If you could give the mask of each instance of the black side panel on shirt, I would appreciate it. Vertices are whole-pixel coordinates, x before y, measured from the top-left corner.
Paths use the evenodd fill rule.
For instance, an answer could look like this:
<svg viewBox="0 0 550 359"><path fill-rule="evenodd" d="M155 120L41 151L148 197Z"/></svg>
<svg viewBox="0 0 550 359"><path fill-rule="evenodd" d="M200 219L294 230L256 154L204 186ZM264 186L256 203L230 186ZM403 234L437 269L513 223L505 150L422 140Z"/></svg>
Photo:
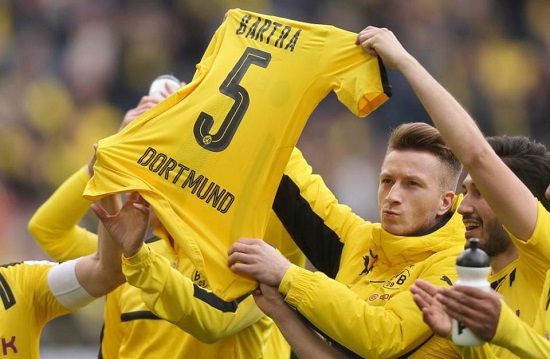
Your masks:
<svg viewBox="0 0 550 359"><path fill-rule="evenodd" d="M160 320L161 318L157 316L153 313L150 311L135 311L131 312L121 313L121 322L125 322L133 320L143 319L154 320Z"/></svg>
<svg viewBox="0 0 550 359"><path fill-rule="evenodd" d="M16 301L12 291L8 283L2 274L0 274L0 297L3 303L5 310L7 310L17 303L16 302Z"/></svg>
<svg viewBox="0 0 550 359"><path fill-rule="evenodd" d="M312 209L309 204L301 195L298 187L289 176L283 175L282 179L278 188L273 205L273 209L285 228L298 246L313 265L319 270L331 278L335 278L338 271L343 247L337 234L327 226L325 224L322 218L317 215Z"/></svg>
<svg viewBox="0 0 550 359"><path fill-rule="evenodd" d="M244 299L250 295L250 293L245 294L233 301L229 302L222 299L215 295L215 294L204 289L195 284L194 285L194 297L223 312L235 312L237 308L239 303L243 301Z"/></svg>

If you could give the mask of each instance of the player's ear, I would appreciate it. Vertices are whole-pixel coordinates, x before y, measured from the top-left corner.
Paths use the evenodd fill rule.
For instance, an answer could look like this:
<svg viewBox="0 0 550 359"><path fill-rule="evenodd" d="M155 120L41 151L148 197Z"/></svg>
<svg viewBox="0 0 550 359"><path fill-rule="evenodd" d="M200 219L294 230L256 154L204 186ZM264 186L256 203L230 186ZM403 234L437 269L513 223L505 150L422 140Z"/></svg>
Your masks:
<svg viewBox="0 0 550 359"><path fill-rule="evenodd" d="M446 191L441 195L440 202L437 214L441 216L448 212L451 208L453 204L455 196L456 196L454 192L452 191Z"/></svg>

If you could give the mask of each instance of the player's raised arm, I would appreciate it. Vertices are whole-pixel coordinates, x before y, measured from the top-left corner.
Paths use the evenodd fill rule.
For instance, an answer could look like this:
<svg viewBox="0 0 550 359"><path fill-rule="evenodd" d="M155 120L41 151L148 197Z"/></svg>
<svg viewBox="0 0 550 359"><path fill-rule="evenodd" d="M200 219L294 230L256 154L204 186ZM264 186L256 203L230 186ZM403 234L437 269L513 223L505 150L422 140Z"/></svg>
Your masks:
<svg viewBox="0 0 550 359"><path fill-rule="evenodd" d="M408 81L427 111L446 142L470 174L477 187L502 223L517 237L524 240L528 239L533 232L537 218L537 206L533 194L496 154L486 140L474 121L466 111L426 70L416 59L405 50L391 31L369 26L358 34L358 42L368 53L377 53L388 67L400 71Z"/></svg>

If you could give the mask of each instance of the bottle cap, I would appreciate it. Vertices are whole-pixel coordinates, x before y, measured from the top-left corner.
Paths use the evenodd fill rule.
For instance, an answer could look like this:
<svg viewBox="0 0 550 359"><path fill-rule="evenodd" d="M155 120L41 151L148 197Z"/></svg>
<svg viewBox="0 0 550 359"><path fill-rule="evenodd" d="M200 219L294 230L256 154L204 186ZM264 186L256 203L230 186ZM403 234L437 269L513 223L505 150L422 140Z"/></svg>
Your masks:
<svg viewBox="0 0 550 359"><path fill-rule="evenodd" d="M469 241L469 248L463 251L458 257L456 263L458 266L479 268L486 267L490 267L490 259L488 255L482 250L478 248L479 244L479 238L471 238Z"/></svg>

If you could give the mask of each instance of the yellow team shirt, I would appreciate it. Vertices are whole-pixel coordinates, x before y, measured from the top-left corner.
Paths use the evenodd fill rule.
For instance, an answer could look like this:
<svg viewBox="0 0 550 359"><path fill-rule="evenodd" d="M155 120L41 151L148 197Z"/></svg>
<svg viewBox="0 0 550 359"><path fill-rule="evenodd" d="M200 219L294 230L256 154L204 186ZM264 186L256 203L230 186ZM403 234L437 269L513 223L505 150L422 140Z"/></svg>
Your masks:
<svg viewBox="0 0 550 359"><path fill-rule="evenodd" d="M47 322L71 311L61 305L52 293L48 285L47 277L49 271L56 263L41 261L27 261L19 263L0 266L0 358L26 358L30 359L39 358L39 345L41 332Z"/></svg>
<svg viewBox="0 0 550 359"><path fill-rule="evenodd" d="M539 333L543 335L547 339L545 340L550 340L550 276L550 271L548 271L546 277L543 288L539 305L539 308L536 320L535 319L534 329Z"/></svg>
<svg viewBox="0 0 550 359"><path fill-rule="evenodd" d="M314 265L326 273L312 272L293 266L286 273L278 289L285 295L285 301L294 307L303 315L323 334L361 357L372 358L392 358L403 357L426 358L450 358L458 357L451 344L443 338L434 337L428 326L423 321L421 312L416 306L408 289L419 277L438 286L450 286L456 277L455 265L456 257L464 248L464 228L461 216L455 210L458 204L457 199L450 217L445 224L424 235L407 237L393 235L382 229L380 224L366 221L353 213L349 207L340 204L318 175L311 175L311 168L298 151L294 150L273 207L275 211L294 239ZM335 259L336 265L327 265L329 253L338 252L342 254Z"/></svg>
<svg viewBox="0 0 550 359"><path fill-rule="evenodd" d="M268 359L289 358L290 348L272 321L260 312L250 297L241 302L236 312L224 312L195 297L195 288L208 289L208 283L198 274L190 261L185 257L178 257L178 253L164 240L153 240L146 245L166 260L159 259L157 263L178 269L189 280L179 278L172 290L181 290L177 301L170 301L171 305L154 314L142 298L142 290L125 283L107 295L104 314L104 326L101 338L101 357L105 359L124 358L185 358L189 357L220 358L249 358L262 356ZM85 167L68 178L45 203L40 207L32 218L29 225L30 230L44 251L58 260L68 260L97 251L97 235L76 225L89 208L89 202L83 199L81 195L89 179ZM276 217L272 212L265 237L295 264L304 265L304 257ZM156 293L161 299L164 292L157 289Z"/></svg>
<svg viewBox="0 0 550 359"><path fill-rule="evenodd" d="M541 300L541 292L544 296L543 287L547 272L550 268L550 214L539 201L538 203L538 216L535 229L531 237L526 241L522 241L507 232L519 252L518 258L500 271L490 275L489 280L496 291L502 295L503 301L507 306L503 311L505 315L513 313L529 327L533 327L537 315L543 315L535 304ZM499 335L499 345L491 344L475 347L457 347L464 358L519 358L506 348L513 344L505 345ZM518 339L514 334L508 339L514 341Z"/></svg>
<svg viewBox="0 0 550 359"><path fill-rule="evenodd" d="M227 266L227 248L240 237L263 238L272 202L284 168L308 117L320 101L332 90L346 107L358 116L366 116L388 99L389 92L384 82L385 74L377 58L367 54L355 44L356 34L330 26L306 23L235 9L230 10L211 41L192 81L118 133L99 142L94 174L84 194L87 199L94 199L109 193L136 190L151 204L163 225L203 277L207 278L213 292L225 300L232 300L254 289L255 283L231 272Z"/></svg>

